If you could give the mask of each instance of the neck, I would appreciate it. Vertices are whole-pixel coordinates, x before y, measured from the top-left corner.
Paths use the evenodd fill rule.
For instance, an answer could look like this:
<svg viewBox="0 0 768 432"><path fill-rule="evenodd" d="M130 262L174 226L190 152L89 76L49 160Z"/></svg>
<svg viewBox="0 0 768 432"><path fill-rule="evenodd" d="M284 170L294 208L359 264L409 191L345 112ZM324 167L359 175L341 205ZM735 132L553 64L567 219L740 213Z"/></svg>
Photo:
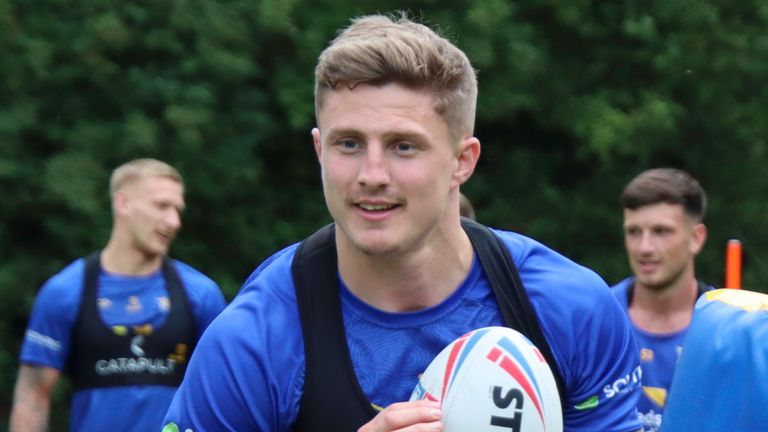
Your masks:
<svg viewBox="0 0 768 432"><path fill-rule="evenodd" d="M433 234L434 239L416 250L383 256L366 255L350 244L338 229L336 235L341 277L352 292L361 299L372 306L388 312L402 312L413 311L436 305L443 301L455 291L470 272L474 252L468 237L457 222L455 231Z"/></svg>
<svg viewBox="0 0 768 432"><path fill-rule="evenodd" d="M153 273L160 269L162 262L163 255L148 255L134 248L123 245L118 241L113 238L101 252L101 265L103 269L111 273L126 275L145 275Z"/></svg>
<svg viewBox="0 0 768 432"><path fill-rule="evenodd" d="M663 289L653 289L645 287L638 282L635 283L629 311L630 318L636 326L646 331L658 333L672 333L686 328L690 323L692 317L694 305L698 295L698 283L692 273L682 278L677 282Z"/></svg>

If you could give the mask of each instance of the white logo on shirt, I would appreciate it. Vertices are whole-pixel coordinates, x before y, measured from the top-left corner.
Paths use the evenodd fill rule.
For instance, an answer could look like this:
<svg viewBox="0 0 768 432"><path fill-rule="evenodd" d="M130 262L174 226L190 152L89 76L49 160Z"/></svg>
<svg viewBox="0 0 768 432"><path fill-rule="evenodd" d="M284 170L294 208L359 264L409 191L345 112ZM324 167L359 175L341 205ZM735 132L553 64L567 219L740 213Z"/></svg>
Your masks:
<svg viewBox="0 0 768 432"><path fill-rule="evenodd" d="M47 348L55 351L59 351L61 347L61 343L55 339L32 330L27 330L25 334L26 339L33 343L41 345Z"/></svg>
<svg viewBox="0 0 768 432"><path fill-rule="evenodd" d="M138 357L144 357L145 353L141 346L144 341L144 335L137 335L131 339L130 349L133 354Z"/></svg>
<svg viewBox="0 0 768 432"><path fill-rule="evenodd" d="M112 302L110 299L106 298L99 298L97 301L98 308L102 310L104 310L108 309L112 307Z"/></svg>
<svg viewBox="0 0 768 432"><path fill-rule="evenodd" d="M624 394L630 392L637 387L641 380L642 372L641 366L637 366L631 373L626 375L623 377L618 379L611 384L604 387L603 391L606 397L610 399L617 394Z"/></svg>
<svg viewBox="0 0 768 432"><path fill-rule="evenodd" d="M171 306L169 298L166 296L162 296L164 297L159 297L157 298L157 302L158 308L162 311L169 311Z"/></svg>

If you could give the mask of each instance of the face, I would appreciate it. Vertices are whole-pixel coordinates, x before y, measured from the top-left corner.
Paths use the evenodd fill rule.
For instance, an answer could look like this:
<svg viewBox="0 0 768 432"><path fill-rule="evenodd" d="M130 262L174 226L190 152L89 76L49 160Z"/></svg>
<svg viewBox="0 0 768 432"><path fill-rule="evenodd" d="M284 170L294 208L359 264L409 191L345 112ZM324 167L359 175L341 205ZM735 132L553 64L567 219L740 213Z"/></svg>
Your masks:
<svg viewBox="0 0 768 432"><path fill-rule="evenodd" d="M706 229L703 224L696 222L684 212L682 205L659 203L632 210L624 209L624 225L625 243L630 264L638 282L642 285L651 289L660 290L672 285L686 275L693 277L694 259L701 249L706 237Z"/></svg>
<svg viewBox="0 0 768 432"><path fill-rule="evenodd" d="M163 177L146 177L126 186L115 194L115 204L119 219L123 222L120 225L127 235L132 247L148 256L165 255L170 247L171 243L181 226L181 214L185 207L182 185L171 178Z"/></svg>
<svg viewBox="0 0 768 432"><path fill-rule="evenodd" d="M458 187L471 176L479 154L479 141L471 136L452 143L447 124L433 109L431 95L425 91L416 91L397 84L378 86L361 84L351 90L343 86L326 94L323 107L318 114L319 127L312 132L316 152L321 165L323 185L327 206L343 236L342 240L366 254L385 254L410 250L433 240L453 216L458 222Z"/></svg>

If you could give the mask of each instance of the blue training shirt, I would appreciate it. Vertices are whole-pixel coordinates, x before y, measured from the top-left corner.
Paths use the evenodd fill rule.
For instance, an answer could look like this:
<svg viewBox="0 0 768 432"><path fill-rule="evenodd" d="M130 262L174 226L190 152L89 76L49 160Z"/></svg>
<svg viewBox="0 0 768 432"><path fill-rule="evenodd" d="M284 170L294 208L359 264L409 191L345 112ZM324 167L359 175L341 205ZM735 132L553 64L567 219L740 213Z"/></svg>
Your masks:
<svg viewBox="0 0 768 432"><path fill-rule="evenodd" d="M194 431L290 431L297 416L302 395L304 372L304 350L301 327L291 272L291 264L297 245L292 245L270 258L249 277L238 296L212 324L201 340L166 417L167 430ZM495 231L504 241L512 255L568 388L568 405L565 410L565 431L634 432L640 428L635 407L639 396L639 360L628 320L601 277L535 241L514 233ZM438 305L414 312L392 313L379 310L363 302L340 283L342 311L353 366L363 390L373 405L382 408L392 403L408 400L419 376L439 351L459 336L475 328L503 324L490 284L476 258L468 276L451 296Z"/></svg>
<svg viewBox="0 0 768 432"><path fill-rule="evenodd" d="M667 333L654 333L645 331L631 323L639 350L642 369L642 395L638 404L638 411L643 428L643 432L659 432L661 428L664 410L678 361L680 357L688 330L687 327L678 331ZM629 277L613 286L612 289L624 311L628 314L629 302L629 292L635 282L635 277Z"/></svg>
<svg viewBox="0 0 768 432"><path fill-rule="evenodd" d="M674 379L662 426L663 432L691 431L706 432L737 431L741 432L764 431L768 428L768 348L768 295L740 289L718 289L707 293L699 298L696 304L693 317Z"/></svg>
<svg viewBox="0 0 768 432"><path fill-rule="evenodd" d="M48 367L64 371L69 353L71 330L77 318L83 290L84 259L78 259L53 276L45 283L36 297L20 352L20 363ZM70 431L96 430L146 431L160 429L165 411L177 388L164 386L120 386L76 391L73 396L70 413ZM149 324L156 328L162 326L171 307L161 270L147 276L126 276L106 273L102 270L99 278L98 303L101 319L109 326L141 326ZM188 265L174 260L173 264L180 277L200 334L225 307L225 300L217 284L209 278Z"/></svg>
<svg viewBox="0 0 768 432"><path fill-rule="evenodd" d="M647 332L632 324L641 359L643 392L638 405L639 414L643 427L643 432L656 432L660 430L664 408L676 365L681 352L687 328L676 332L662 334ZM630 277L613 286L612 288L623 309L628 313L629 300L629 290L634 284L636 278Z"/></svg>

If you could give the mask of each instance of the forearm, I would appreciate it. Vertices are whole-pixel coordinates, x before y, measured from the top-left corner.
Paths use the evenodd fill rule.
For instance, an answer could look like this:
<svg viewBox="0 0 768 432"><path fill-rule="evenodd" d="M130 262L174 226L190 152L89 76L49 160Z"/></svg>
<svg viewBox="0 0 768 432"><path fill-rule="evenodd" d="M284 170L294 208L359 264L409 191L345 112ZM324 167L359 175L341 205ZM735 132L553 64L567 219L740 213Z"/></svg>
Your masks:
<svg viewBox="0 0 768 432"><path fill-rule="evenodd" d="M26 365L22 365L20 369L14 392L14 399L10 422L10 432L42 432L47 430L49 417L52 392L59 378L59 371L49 368Z"/></svg>
<svg viewBox="0 0 768 432"><path fill-rule="evenodd" d="M50 401L33 398L27 398L20 400L15 397L10 422L10 432L43 432L47 430L50 407Z"/></svg>

